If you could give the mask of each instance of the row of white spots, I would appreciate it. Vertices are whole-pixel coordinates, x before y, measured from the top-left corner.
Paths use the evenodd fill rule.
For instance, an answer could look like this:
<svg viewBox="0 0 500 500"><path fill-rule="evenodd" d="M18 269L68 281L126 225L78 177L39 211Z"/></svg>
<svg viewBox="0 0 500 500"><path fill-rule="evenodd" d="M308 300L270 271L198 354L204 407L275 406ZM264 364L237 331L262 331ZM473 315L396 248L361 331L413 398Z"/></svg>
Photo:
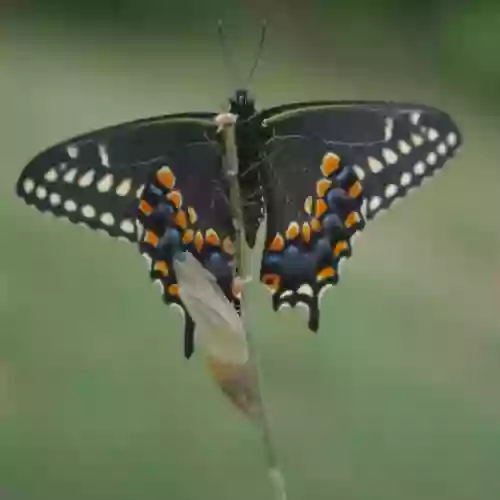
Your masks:
<svg viewBox="0 0 500 500"><path fill-rule="evenodd" d="M114 183L114 178L112 174L109 173L100 179L96 186L98 191L102 193L106 193L110 191ZM116 188L116 194L119 196L126 196L130 191L132 187L132 181L129 177L121 181ZM83 188L88 187L94 182L95 174L95 170L90 170L78 179L78 185ZM63 178L64 182L70 184L74 183L78 172L76 168L73 168L66 172ZM47 182L52 183L56 182L58 178L58 174L55 168L51 168L45 175L44 178ZM138 192L137 196L139 197L140 193Z"/></svg>
<svg viewBox="0 0 500 500"><path fill-rule="evenodd" d="M418 161L412 168L413 174L410 172L403 172L399 181L401 186L408 187L412 182L414 176L424 176L427 166L435 166L438 160L438 155L434 152L430 152L426 158L426 162L422 161ZM384 194L387 199L395 197L400 188L395 184L390 184L386 186ZM379 196L375 196L370 199L368 205L371 211L377 210L382 205L382 200ZM458 138L454 132L447 135L447 141L448 145L453 146L457 144ZM448 148L444 142L441 142L437 147L437 152L443 156L447 154Z"/></svg>
<svg viewBox="0 0 500 500"><path fill-rule="evenodd" d="M39 200L45 200L48 195L48 200L51 206L55 208L61 205L67 213L75 213L78 209L78 205L74 200L68 199L63 202L60 194L56 193L48 193L48 191L43 185L36 186L35 182L30 178L26 178L23 183L24 192L29 195L34 192L36 196ZM89 220L97 217L97 211L91 204L84 204L80 210L82 215ZM130 219L125 219L119 223L122 231L128 234L133 234L136 229L134 222ZM102 224L109 227L113 226L115 223L115 218L111 213L107 212L100 215L99 219Z"/></svg>

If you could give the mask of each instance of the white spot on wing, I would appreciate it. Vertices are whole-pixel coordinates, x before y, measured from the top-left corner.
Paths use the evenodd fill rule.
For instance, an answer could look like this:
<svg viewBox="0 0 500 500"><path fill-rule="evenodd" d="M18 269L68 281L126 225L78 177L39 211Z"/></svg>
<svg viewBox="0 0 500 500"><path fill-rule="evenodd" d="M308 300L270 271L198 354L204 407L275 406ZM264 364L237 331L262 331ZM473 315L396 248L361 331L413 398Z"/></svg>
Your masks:
<svg viewBox="0 0 500 500"><path fill-rule="evenodd" d="M305 295L312 297L313 295L313 291L312 287L308 284L302 284L297 291L297 293Z"/></svg>
<svg viewBox="0 0 500 500"><path fill-rule="evenodd" d="M61 196L57 193L51 193L49 197L49 201L53 207L59 206L61 203Z"/></svg>
<svg viewBox="0 0 500 500"><path fill-rule="evenodd" d="M27 194L31 194L33 191L35 187L35 184L33 180L28 178L24 180L23 185L22 184L25 193Z"/></svg>
<svg viewBox="0 0 500 500"><path fill-rule="evenodd" d="M372 212L373 211L377 210L380 206L382 201L380 197L376 196L373 196L369 201L369 208Z"/></svg>
<svg viewBox="0 0 500 500"><path fill-rule="evenodd" d="M96 211L93 206L89 205L84 205L81 210L84 217L88 218L92 218L96 216Z"/></svg>
<svg viewBox="0 0 500 500"><path fill-rule="evenodd" d="M78 157L79 151L78 147L73 145L71 145L67 147L67 154L71 157L69 158L75 159Z"/></svg>
<svg viewBox="0 0 500 500"><path fill-rule="evenodd" d="M401 185L406 187L407 186L411 184L412 177L411 173L407 172L404 172L401 176L400 183Z"/></svg>
<svg viewBox="0 0 500 500"><path fill-rule="evenodd" d="M385 120L384 137L386 142L390 141L391 140L393 135L394 121L392 118L386 118Z"/></svg>
<svg viewBox="0 0 500 500"><path fill-rule="evenodd" d="M420 176L424 174L426 169L426 165L424 162L420 161L413 166L413 170L414 174Z"/></svg>
<svg viewBox="0 0 500 500"><path fill-rule="evenodd" d="M64 175L63 180L67 183L73 183L75 180L77 172L77 170L76 168L72 168Z"/></svg>
<svg viewBox="0 0 500 500"><path fill-rule="evenodd" d="M406 155L410 153L411 151L411 147L406 141L402 140L401 139L398 143L398 147L400 151L403 155Z"/></svg>
<svg viewBox="0 0 500 500"><path fill-rule="evenodd" d="M58 175L57 171L53 168L52 168L48 171L47 171L44 177L46 181L50 182L54 182L57 180L58 176Z"/></svg>
<svg viewBox="0 0 500 500"><path fill-rule="evenodd" d="M396 163L398 159L397 155L393 150L388 148L384 148L382 151L382 154L387 164L391 165Z"/></svg>
<svg viewBox="0 0 500 500"><path fill-rule="evenodd" d="M378 173L382 171L384 167L384 166L380 161L375 158L371 156L367 158L369 169L374 173Z"/></svg>
<svg viewBox="0 0 500 500"><path fill-rule="evenodd" d="M436 153L432 152L430 153L429 153L426 159L427 163L430 165L435 165L437 161L437 157Z"/></svg>
<svg viewBox="0 0 500 500"><path fill-rule="evenodd" d="M116 191L117 195L122 196L126 196L129 192L131 188L131 180L129 179L125 179L117 186Z"/></svg>
<svg viewBox="0 0 500 500"><path fill-rule="evenodd" d="M411 137L411 139L414 145L418 147L419 146L420 146L424 143L424 139L421 135L417 134L412 134Z"/></svg>
<svg viewBox="0 0 500 500"><path fill-rule="evenodd" d="M84 174L78 181L79 186L82 187L87 187L91 185L94 179L95 175L95 171L94 170L90 170Z"/></svg>
<svg viewBox="0 0 500 500"><path fill-rule="evenodd" d="M318 302L320 303L327 290L334 286L330 283L325 283L327 284L324 284L318 294Z"/></svg>
<svg viewBox="0 0 500 500"><path fill-rule="evenodd" d="M72 212L76 211L77 207L76 203L72 200L66 200L64 203L64 209L68 212Z"/></svg>
<svg viewBox="0 0 500 500"><path fill-rule="evenodd" d="M359 166L357 165L353 165L353 169L356 175L359 180L363 180L365 176L366 175L364 170Z"/></svg>
<svg viewBox="0 0 500 500"><path fill-rule="evenodd" d="M35 192L36 196L41 200L45 199L47 195L47 190L46 188L42 186L38 186Z"/></svg>
<svg viewBox="0 0 500 500"><path fill-rule="evenodd" d="M445 143L443 142L442 142L437 146L437 150L438 154L442 155L443 156L447 154L448 149Z"/></svg>
<svg viewBox="0 0 500 500"><path fill-rule="evenodd" d="M125 233L129 234L133 234L135 231L135 226L133 222L129 219L125 219L120 223L120 227Z"/></svg>
<svg viewBox="0 0 500 500"><path fill-rule="evenodd" d="M451 131L448 135L446 140L449 146L452 147L456 146L458 142L458 137L456 133L452 132Z"/></svg>
<svg viewBox="0 0 500 500"><path fill-rule="evenodd" d="M141 187L140 185L136 192L136 198L139 199L140 199L144 190L145 185L141 185Z"/></svg>
<svg viewBox="0 0 500 500"><path fill-rule="evenodd" d="M387 198L391 198L395 196L397 194L398 190L398 186L394 184L390 184L386 186L385 191L385 195Z"/></svg>
<svg viewBox="0 0 500 500"><path fill-rule="evenodd" d="M412 112L410 116L410 122L414 125L418 125L420 118L421 114L418 112Z"/></svg>
<svg viewBox="0 0 500 500"><path fill-rule="evenodd" d="M109 168L110 167L109 156L105 145L99 143L98 148L98 152L101 162L102 165Z"/></svg>
<svg viewBox="0 0 500 500"><path fill-rule="evenodd" d="M438 139L439 138L439 134L437 130L433 128L429 128L428 133L427 131L427 136L430 141L434 141Z"/></svg>
<svg viewBox="0 0 500 500"><path fill-rule="evenodd" d="M182 318L183 319L185 319L185 312L182 306L181 305L174 302L170 303L169 302L169 306L179 314ZM162 294L163 292L163 285L162 287Z"/></svg>
<svg viewBox="0 0 500 500"><path fill-rule="evenodd" d="M97 184L97 190L102 193L107 192L110 190L113 184L113 175L111 174L106 174Z"/></svg>
<svg viewBox="0 0 500 500"><path fill-rule="evenodd" d="M114 225L115 221L114 217L111 213L107 212L105 213L104 213L100 216L100 220L103 224L107 226L111 226Z"/></svg>
<svg viewBox="0 0 500 500"><path fill-rule="evenodd" d="M146 253L141 253L142 257L146 260L148 269L151 269L152 263L152 258Z"/></svg>

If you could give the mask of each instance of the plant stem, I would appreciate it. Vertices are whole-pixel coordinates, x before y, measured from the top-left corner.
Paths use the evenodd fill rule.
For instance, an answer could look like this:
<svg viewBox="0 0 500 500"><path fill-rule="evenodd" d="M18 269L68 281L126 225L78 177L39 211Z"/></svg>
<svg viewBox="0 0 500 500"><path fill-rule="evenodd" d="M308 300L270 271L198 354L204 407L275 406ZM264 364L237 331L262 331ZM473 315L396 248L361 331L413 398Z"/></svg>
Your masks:
<svg viewBox="0 0 500 500"><path fill-rule="evenodd" d="M224 123L221 130L224 141L224 165L226 176L229 182L230 205L235 229L235 260L236 266L235 275L242 281L242 285L247 282L251 276L251 270L248 264L245 239L245 229L243 219L242 202L238 177L238 158L235 134L235 125L236 117L228 114L224 118ZM279 466L274 446L272 441L271 432L263 400L260 381L254 341L246 317L246 313L244 286L242 286L240 301L241 305L241 319L243 323L249 351L249 358L248 362L252 378L255 400L259 410L256 419L261 431L261 437L270 479L276 500L287 500L286 488L284 479Z"/></svg>

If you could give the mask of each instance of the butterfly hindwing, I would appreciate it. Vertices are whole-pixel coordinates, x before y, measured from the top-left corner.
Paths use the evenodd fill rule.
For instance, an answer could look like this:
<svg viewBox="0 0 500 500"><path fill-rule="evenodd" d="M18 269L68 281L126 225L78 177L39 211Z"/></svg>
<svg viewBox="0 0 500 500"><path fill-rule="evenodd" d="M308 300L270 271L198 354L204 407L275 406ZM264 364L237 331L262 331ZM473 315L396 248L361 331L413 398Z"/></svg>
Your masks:
<svg viewBox="0 0 500 500"><path fill-rule="evenodd" d="M394 200L405 196L411 188L420 185L423 179L439 170L462 143L457 127L447 114L433 108L409 104L366 102L317 102L282 106L264 111L255 120L261 120L268 137L265 147L266 157L263 167L266 176L267 236L261 269L261 278L273 291L273 303L275 310L283 304L307 303L310 313L309 328L316 330L319 324L319 298L322 288L337 283L339 259L350 256L352 236L381 210L389 208Z"/></svg>
<svg viewBox="0 0 500 500"><path fill-rule="evenodd" d="M226 298L239 310L239 301L233 281L234 275L233 257L235 232L229 206L229 190L222 163L222 154L217 142L214 125L208 130L203 131L206 138L200 137L190 143L183 144L176 152L165 156L160 166L150 174L140 198L137 213L140 252L148 259L151 279L161 284L164 301L168 304L180 306L186 318L185 329L185 354L188 358L194 349L194 323L182 300L182 283L178 282L174 267L174 259L182 259L183 252L189 252L213 275Z"/></svg>

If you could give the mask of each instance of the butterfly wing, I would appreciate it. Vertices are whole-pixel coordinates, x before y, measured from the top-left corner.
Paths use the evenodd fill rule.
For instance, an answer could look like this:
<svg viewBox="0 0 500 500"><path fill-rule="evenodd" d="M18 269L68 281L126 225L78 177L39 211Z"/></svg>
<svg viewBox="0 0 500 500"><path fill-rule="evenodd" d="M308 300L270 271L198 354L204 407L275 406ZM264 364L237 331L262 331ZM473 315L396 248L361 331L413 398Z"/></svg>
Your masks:
<svg viewBox="0 0 500 500"><path fill-rule="evenodd" d="M273 308L286 304L294 306L300 301L308 305L310 313L309 327L314 331L319 327L319 295L324 288L337 283L339 261L351 255L352 236L364 227L366 220L372 219L383 209L389 208L395 199L403 197L414 187L441 168L462 143L458 128L447 114L434 108L409 104L366 102L318 103L285 106L264 111L258 118L267 132L266 159L262 166L265 178L267 214L267 238L261 266L261 280L273 290Z"/></svg>
<svg viewBox="0 0 500 500"><path fill-rule="evenodd" d="M123 237L132 242L137 240L134 219L134 213L140 193L150 172L155 170L164 155L191 140L192 130L209 126L213 115L208 113L192 115L187 114L164 116L126 123L98 130L67 140L40 153L24 168L16 185L17 194L29 204L42 211L66 218L72 222L84 224L93 229L100 229L114 237Z"/></svg>
<svg viewBox="0 0 500 500"><path fill-rule="evenodd" d="M161 283L164 301L168 304L178 305L185 314L185 355L190 356L193 350L194 323L179 295L179 287L173 266L173 256L189 250L215 277L220 287L234 305L238 302L232 291L232 244L234 233L228 202L228 189L222 169L222 157L213 114L184 114L147 119L106 128L75 138L55 146L37 156L23 171L17 184L17 193L29 204L75 223L83 223L94 229L102 229L112 236L123 237L138 244L140 251L148 259L150 276Z"/></svg>

